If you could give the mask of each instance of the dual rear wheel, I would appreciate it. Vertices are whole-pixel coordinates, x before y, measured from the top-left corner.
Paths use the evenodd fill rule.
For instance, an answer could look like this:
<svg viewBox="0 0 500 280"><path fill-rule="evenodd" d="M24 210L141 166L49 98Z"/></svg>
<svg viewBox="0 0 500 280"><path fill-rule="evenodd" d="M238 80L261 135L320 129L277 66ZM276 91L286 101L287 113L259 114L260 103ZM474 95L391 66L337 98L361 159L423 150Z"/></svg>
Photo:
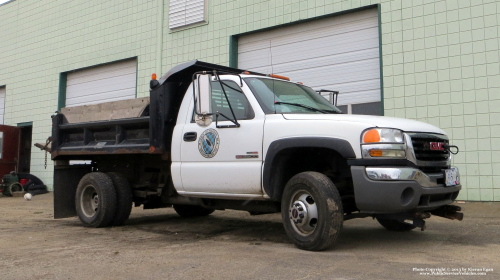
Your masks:
<svg viewBox="0 0 500 280"><path fill-rule="evenodd" d="M131 212L133 200L132 189L127 179L119 173L113 172L106 173L98 172L92 172L84 176L80 181L76 191L75 202L77 214L82 223L87 226L92 227L120 226L126 222ZM185 217L206 216L215 211L196 205L174 205L175 211L181 216Z"/></svg>
<svg viewBox="0 0 500 280"><path fill-rule="evenodd" d="M123 225L130 215L132 207L132 190L127 180L121 174L113 172L108 173L96 172L92 172L84 176L80 181L76 191L75 201L76 209L79 218L84 225L91 227L95 227L118 226Z"/></svg>

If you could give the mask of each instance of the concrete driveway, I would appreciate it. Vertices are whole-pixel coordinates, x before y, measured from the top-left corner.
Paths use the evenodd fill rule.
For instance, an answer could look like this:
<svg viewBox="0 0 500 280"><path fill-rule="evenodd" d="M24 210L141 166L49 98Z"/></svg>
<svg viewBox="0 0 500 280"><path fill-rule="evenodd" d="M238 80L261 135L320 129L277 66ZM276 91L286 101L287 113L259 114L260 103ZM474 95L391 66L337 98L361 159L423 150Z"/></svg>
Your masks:
<svg viewBox="0 0 500 280"><path fill-rule="evenodd" d="M429 276L419 275L434 269L440 269L445 272L464 272L471 273L471 269L480 274L486 270L486 275L475 276L474 279L500 279L500 203L461 203L466 218L461 222L435 217L427 220L427 230L402 233L389 232L370 218L346 221L338 243L333 249L323 252L309 252L296 249L289 241L284 231L279 214L252 216L245 212L233 211L217 211L208 217L187 219L179 217L172 209L143 210L134 207L130 220L122 227L96 229L83 227L77 218L53 220L51 193L34 197L32 201L26 201L22 198L0 197L0 279L348 279L428 279ZM436 275L431 279L471 279L471 275L458 275L450 276Z"/></svg>

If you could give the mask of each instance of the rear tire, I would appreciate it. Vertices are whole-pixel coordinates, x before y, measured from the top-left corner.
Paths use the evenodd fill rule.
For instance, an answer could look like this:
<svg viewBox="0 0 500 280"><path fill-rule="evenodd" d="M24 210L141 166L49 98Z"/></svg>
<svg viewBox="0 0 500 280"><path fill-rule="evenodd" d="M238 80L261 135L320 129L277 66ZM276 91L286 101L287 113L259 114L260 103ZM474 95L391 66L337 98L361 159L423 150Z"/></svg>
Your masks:
<svg viewBox="0 0 500 280"><path fill-rule="evenodd" d="M94 227L104 227L109 225L112 221L115 215L117 202L116 193L113 183L109 176L101 172L93 172L83 176L78 185L75 198L76 211L79 218L85 226Z"/></svg>
<svg viewBox="0 0 500 280"><path fill-rule="evenodd" d="M214 212L214 210L213 209L209 209L198 205L173 205L174 210L181 216L184 217L192 217L207 216Z"/></svg>
<svg viewBox="0 0 500 280"><path fill-rule="evenodd" d="M411 224L392 219L383 219L377 218L377 220L382 226L388 230L393 231L397 231L401 232L410 231L416 228L416 227Z"/></svg>
<svg viewBox="0 0 500 280"><path fill-rule="evenodd" d="M133 197L132 190L128 181L122 174L115 172L110 172L105 174L108 175L112 181L116 192L117 199L117 203L116 212L112 222L111 221L111 226L120 226L124 224L128 219L130 215L132 209Z"/></svg>
<svg viewBox="0 0 500 280"><path fill-rule="evenodd" d="M282 217L286 233L293 243L300 249L314 251L319 251L324 250L332 246L336 241L343 227L343 210L341 197L332 181L326 176L317 172L303 172L292 177L287 184L284 191L281 203L281 209Z"/></svg>

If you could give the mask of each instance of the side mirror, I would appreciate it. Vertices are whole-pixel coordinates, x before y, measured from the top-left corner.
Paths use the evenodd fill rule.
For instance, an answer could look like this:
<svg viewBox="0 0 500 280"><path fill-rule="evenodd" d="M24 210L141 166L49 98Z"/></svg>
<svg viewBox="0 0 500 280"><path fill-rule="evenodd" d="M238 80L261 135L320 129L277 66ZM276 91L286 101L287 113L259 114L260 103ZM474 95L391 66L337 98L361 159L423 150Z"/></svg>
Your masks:
<svg viewBox="0 0 500 280"><path fill-rule="evenodd" d="M323 96L322 93L324 92L329 94L329 99L328 97L329 102L335 106L337 106L337 102L339 91L335 91L322 89L316 92Z"/></svg>
<svg viewBox="0 0 500 280"><path fill-rule="evenodd" d="M195 120L198 125L203 126L208 126L212 123L213 119L212 108L211 104L212 96L211 83L212 85L212 75L208 74L197 74L194 82L195 98Z"/></svg>

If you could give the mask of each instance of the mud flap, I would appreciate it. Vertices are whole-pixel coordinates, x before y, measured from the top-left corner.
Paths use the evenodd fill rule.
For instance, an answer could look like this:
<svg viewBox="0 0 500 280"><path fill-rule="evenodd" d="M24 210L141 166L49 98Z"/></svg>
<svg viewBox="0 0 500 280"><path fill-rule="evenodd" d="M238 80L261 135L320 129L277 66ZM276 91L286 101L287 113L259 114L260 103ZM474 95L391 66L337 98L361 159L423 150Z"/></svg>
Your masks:
<svg viewBox="0 0 500 280"><path fill-rule="evenodd" d="M91 166L87 165L64 165L60 166L56 165L54 168L54 189L53 193L54 197L54 219L66 218L76 216L75 201L76 189L81 178L86 174L91 172Z"/></svg>

